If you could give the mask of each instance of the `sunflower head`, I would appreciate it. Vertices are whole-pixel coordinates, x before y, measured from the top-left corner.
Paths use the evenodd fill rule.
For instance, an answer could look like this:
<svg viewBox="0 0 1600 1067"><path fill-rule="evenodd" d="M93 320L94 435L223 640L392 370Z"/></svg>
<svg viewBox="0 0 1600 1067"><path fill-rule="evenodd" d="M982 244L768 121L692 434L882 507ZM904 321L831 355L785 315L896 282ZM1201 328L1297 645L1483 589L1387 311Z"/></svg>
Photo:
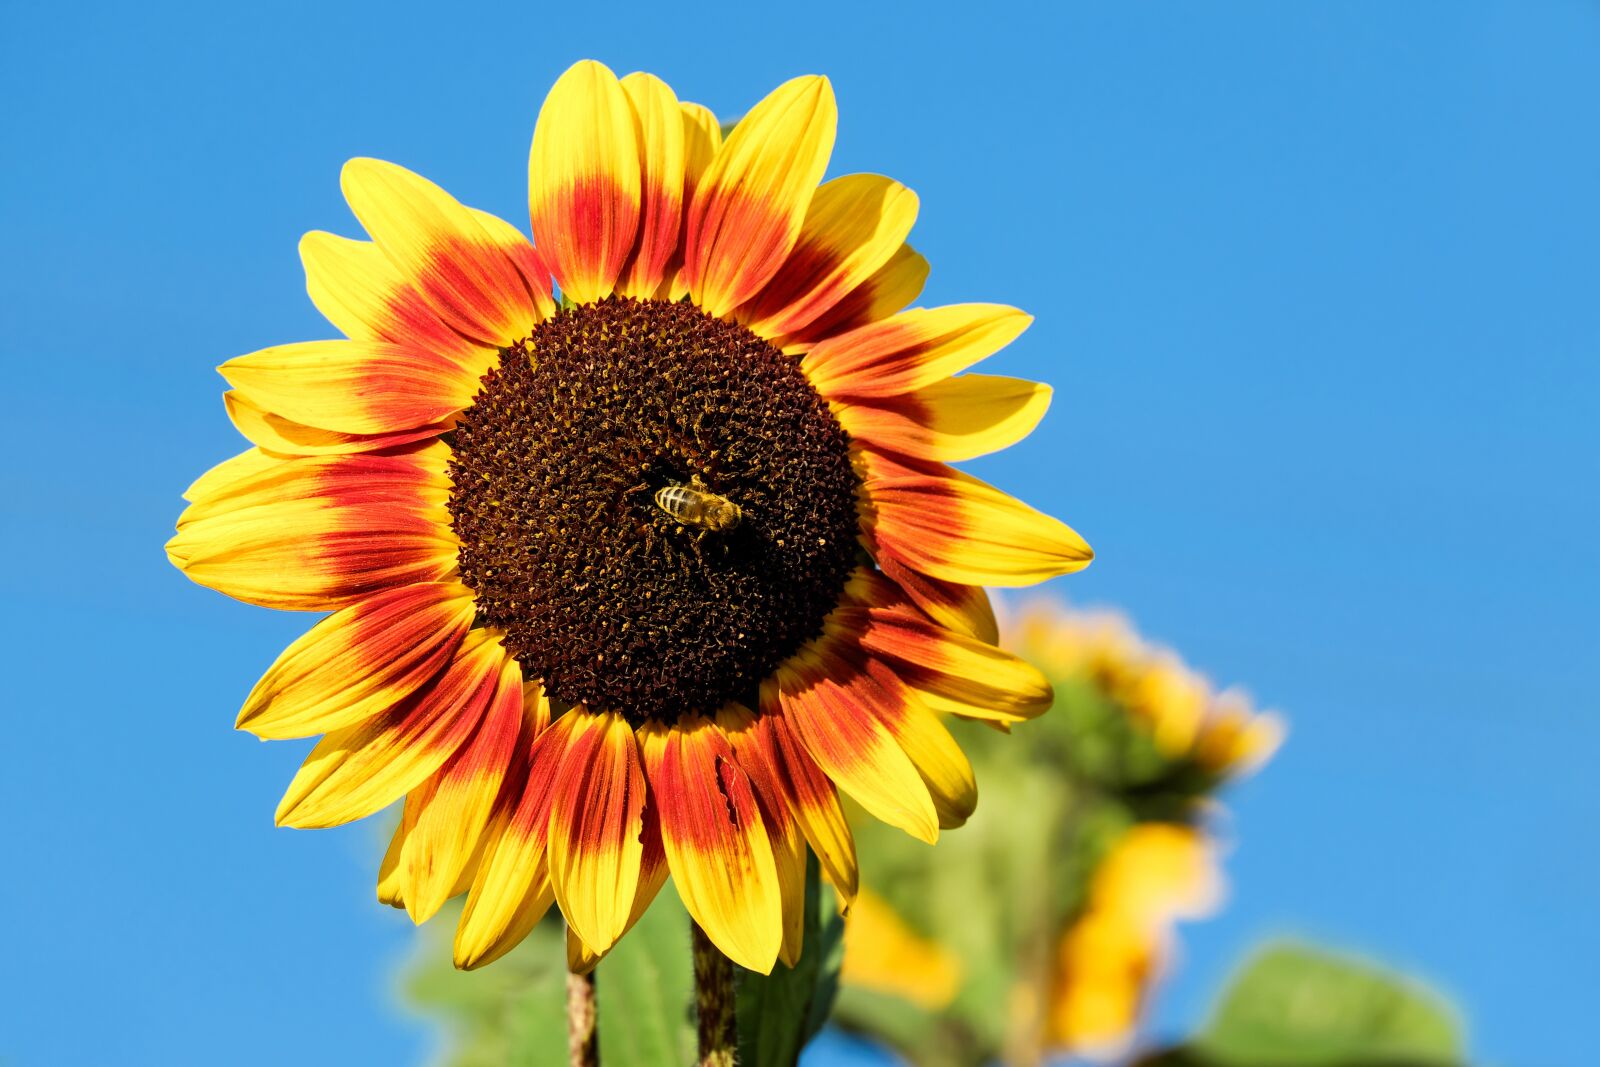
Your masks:
<svg viewBox="0 0 1600 1067"><path fill-rule="evenodd" d="M168 556L195 581L256 605L331 613L286 651L249 694L238 724L264 738L323 736L278 808L283 824L326 827L405 802L381 875L379 896L422 920L464 892L456 962L476 967L513 946L554 901L569 921L571 965L590 967L641 914L670 872L689 911L727 956L757 971L798 956L804 857L809 847L847 903L857 889L854 849L836 791L851 793L867 811L927 841L967 818L977 798L970 766L941 721L950 714L1010 725L1047 708L1051 689L1039 671L998 648L984 585L1023 586L1086 566L1091 552L1073 530L946 464L1003 448L1029 433L1049 403L1045 385L964 371L1013 340L1030 320L1016 309L984 303L902 311L920 291L928 265L907 243L918 200L894 180L864 173L822 181L836 133L834 92L819 76L790 80L753 108L724 139L710 111L677 99L660 79L580 62L560 77L540 112L529 157L531 237L394 164L355 159L343 170L343 191L370 241L312 232L300 244L310 296L344 338L272 347L225 363L227 413L252 447L195 482Z"/></svg>

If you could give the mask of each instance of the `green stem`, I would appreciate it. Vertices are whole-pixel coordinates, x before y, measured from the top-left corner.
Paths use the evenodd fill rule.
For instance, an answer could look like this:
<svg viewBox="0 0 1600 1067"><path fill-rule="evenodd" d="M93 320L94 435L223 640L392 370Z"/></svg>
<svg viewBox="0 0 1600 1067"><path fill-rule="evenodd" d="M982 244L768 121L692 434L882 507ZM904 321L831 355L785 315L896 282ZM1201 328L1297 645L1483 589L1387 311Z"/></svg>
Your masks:
<svg viewBox="0 0 1600 1067"><path fill-rule="evenodd" d="M567 973L567 1011L569 1058L570 1067L599 1067L600 1062L595 977L593 971L583 975Z"/></svg>
<svg viewBox="0 0 1600 1067"><path fill-rule="evenodd" d="M736 1047L735 1011L735 994L732 963L711 942L699 925L691 920L693 944L693 960L698 1018L699 1067L733 1067Z"/></svg>

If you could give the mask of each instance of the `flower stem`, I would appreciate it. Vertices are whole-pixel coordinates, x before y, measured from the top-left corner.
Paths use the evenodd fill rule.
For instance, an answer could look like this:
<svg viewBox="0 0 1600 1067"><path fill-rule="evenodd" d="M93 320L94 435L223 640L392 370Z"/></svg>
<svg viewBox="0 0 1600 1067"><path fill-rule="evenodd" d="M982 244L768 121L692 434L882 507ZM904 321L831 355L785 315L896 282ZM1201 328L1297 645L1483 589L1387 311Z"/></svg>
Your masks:
<svg viewBox="0 0 1600 1067"><path fill-rule="evenodd" d="M595 977L593 971L583 975L567 973L567 1018L570 1067L599 1067L600 1062Z"/></svg>
<svg viewBox="0 0 1600 1067"><path fill-rule="evenodd" d="M693 960L698 1018L699 1067L733 1067L736 1047L735 1012L735 995L732 964L711 942L699 925L691 920L693 943Z"/></svg>

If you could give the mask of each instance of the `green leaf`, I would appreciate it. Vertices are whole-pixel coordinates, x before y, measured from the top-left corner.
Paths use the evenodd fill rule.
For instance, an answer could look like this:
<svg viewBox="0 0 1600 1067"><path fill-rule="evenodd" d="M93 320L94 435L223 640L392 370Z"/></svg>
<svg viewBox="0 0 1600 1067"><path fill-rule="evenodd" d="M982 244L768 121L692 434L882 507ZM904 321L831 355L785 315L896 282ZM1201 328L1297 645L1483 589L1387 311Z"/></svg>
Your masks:
<svg viewBox="0 0 1600 1067"><path fill-rule="evenodd" d="M696 1060L696 1022L693 1014L694 994L688 916L675 892L664 888L637 924L600 963L595 974L602 1063L660 1065L664 1067L690 1067Z"/></svg>
<svg viewBox="0 0 1600 1067"><path fill-rule="evenodd" d="M1258 952L1226 990L1208 1026L1192 1047L1204 1061L1235 1067L1327 1067L1361 1064L1452 1065L1463 1063L1463 1041L1456 1014L1444 998L1413 980L1375 966L1304 945L1276 944Z"/></svg>
<svg viewBox="0 0 1600 1067"><path fill-rule="evenodd" d="M817 861L808 851L803 949L797 965L791 969L779 962L768 976L738 968L737 1017L740 1067L794 1067L805 1044L826 1022L838 989L838 977L843 951L843 923L833 904L831 893L822 892Z"/></svg>

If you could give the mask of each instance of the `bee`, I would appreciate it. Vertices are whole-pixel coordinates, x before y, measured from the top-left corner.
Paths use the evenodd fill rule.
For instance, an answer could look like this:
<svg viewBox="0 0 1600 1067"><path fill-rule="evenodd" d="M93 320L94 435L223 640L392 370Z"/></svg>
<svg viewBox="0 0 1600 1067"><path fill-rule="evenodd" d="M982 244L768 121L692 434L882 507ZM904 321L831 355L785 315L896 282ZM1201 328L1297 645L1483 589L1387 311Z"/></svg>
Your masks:
<svg viewBox="0 0 1600 1067"><path fill-rule="evenodd" d="M706 532L728 532L738 527L742 519L742 510L739 505L724 497L711 492L699 476L694 474L688 485L669 485L656 490L653 500L658 507L682 526L698 528L702 537Z"/></svg>

